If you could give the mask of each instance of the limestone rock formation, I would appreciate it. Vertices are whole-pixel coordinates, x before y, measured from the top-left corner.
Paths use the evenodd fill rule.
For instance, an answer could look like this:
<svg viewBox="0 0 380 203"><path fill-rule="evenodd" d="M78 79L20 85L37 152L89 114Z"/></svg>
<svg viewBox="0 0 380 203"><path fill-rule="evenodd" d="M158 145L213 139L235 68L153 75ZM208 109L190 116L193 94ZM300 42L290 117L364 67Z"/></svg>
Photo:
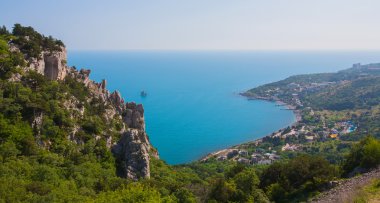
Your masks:
<svg viewBox="0 0 380 203"><path fill-rule="evenodd" d="M131 102L124 105L123 112L123 121L128 127L119 142L114 146L112 150L118 160L119 166L119 175L129 178L138 177L150 177L149 156L153 156L158 159L158 154L154 150L150 144L148 137L145 131L144 110L142 105ZM116 102L120 102L119 97L115 96L119 94L113 94L116 98Z"/></svg>
<svg viewBox="0 0 380 203"><path fill-rule="evenodd" d="M66 51L63 47L63 51L59 52L51 53L44 53L44 60L45 64L44 73L45 77L46 77L51 80L63 80L65 77L67 72L66 65L66 59L67 53L66 55Z"/></svg>
<svg viewBox="0 0 380 203"><path fill-rule="evenodd" d="M150 177L149 155L150 147L148 144L149 142L144 131L141 131L137 129L128 129L122 136L117 145L114 146L112 150L116 156L119 164L118 169L118 175L128 178L132 179L136 179L138 177Z"/></svg>
<svg viewBox="0 0 380 203"><path fill-rule="evenodd" d="M150 177L150 167L149 169L150 156L158 157L157 153L151 145L145 131L144 110L142 104L129 103L125 103L119 91L111 93L106 89L107 82L104 80L100 83L90 80L89 76L92 71L85 69L78 70L74 67L68 67L66 64L67 58L66 49L62 46L62 51L50 52L42 52L40 59L29 59L29 66L26 70L34 70L42 74L47 78L51 80L63 80L68 76L84 84L89 90L92 98L100 99L107 107L106 112L103 116L109 121L114 118L118 118L123 121L124 125L120 133L121 137L119 141L112 143L113 139L111 135L104 135L107 141L107 145L114 154L118 162L118 172L121 176L132 179L145 178ZM75 137L76 132L79 130L79 126L75 126L72 132L67 138L80 145L82 141ZM69 109L76 109L79 103L73 99L64 103L65 107ZM39 126L42 115L34 120L32 125ZM72 112L78 112L77 115L84 116L84 107ZM16 76L12 79L17 80ZM96 135L97 139L100 136Z"/></svg>
<svg viewBox="0 0 380 203"><path fill-rule="evenodd" d="M123 121L127 124L128 127L140 129L140 130L145 131L145 123L143 115L144 114L144 110L141 104L138 104L138 105L132 102L133 103L128 103L126 104L125 117L123 117Z"/></svg>
<svg viewBox="0 0 380 203"><path fill-rule="evenodd" d="M30 64L29 69L37 71L39 73L43 74L47 78L51 80L62 80L65 78L68 69L66 65L67 59L67 53L65 47L61 47L61 51L57 52L59 51L54 52L44 51L41 53L41 57L40 59L36 59L34 58L30 59Z"/></svg>

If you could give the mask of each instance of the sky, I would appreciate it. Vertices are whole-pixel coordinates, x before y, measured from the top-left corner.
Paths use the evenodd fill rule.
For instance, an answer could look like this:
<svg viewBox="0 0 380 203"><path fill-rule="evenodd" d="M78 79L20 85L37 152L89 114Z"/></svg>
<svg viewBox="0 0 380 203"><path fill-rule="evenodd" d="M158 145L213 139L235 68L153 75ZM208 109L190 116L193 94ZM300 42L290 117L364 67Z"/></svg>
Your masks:
<svg viewBox="0 0 380 203"><path fill-rule="evenodd" d="M241 50L380 50L380 0L185 0L60 0L1 0L0 23L10 28L17 22L25 26L31 26L45 35L51 35L64 41L69 50Z"/></svg>

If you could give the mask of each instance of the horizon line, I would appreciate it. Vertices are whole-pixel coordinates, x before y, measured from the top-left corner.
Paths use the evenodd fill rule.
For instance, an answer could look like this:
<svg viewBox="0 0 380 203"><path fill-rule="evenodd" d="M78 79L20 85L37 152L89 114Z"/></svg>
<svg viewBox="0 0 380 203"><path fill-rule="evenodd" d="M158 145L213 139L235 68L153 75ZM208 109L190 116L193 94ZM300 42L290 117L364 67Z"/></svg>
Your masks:
<svg viewBox="0 0 380 203"><path fill-rule="evenodd" d="M280 52L284 51L289 52L303 52L301 51L310 52L331 52L335 51L344 52L375 52L380 51L380 47L379 49L72 49L65 47L69 51L130 51L137 52L142 51L140 52L147 51L155 51L159 52L164 51L162 52L169 51L190 52L200 52L204 51L205 52L212 51L219 52L217 51L224 52L230 52L228 51L235 52L233 51L240 52L272 52L276 51Z"/></svg>

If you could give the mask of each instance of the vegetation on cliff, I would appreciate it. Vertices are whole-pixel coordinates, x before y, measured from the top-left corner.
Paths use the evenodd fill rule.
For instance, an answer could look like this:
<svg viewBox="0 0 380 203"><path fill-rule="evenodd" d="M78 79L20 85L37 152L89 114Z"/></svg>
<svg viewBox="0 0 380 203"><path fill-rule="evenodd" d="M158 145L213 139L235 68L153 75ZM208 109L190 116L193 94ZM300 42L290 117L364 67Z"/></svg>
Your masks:
<svg viewBox="0 0 380 203"><path fill-rule="evenodd" d="M19 24L15 24L12 33L12 43L18 46L21 52L25 54L29 58L39 58L42 51L47 51L51 52L58 51L62 51L61 47L65 47L62 41L55 39L51 36L46 37L42 35L36 31L31 27L24 27Z"/></svg>

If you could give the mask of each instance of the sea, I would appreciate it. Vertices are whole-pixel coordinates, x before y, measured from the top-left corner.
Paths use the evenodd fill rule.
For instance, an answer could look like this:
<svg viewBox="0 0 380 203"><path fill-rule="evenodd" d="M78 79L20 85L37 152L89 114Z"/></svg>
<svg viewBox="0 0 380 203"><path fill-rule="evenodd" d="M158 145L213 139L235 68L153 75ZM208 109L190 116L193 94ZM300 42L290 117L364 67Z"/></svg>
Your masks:
<svg viewBox="0 0 380 203"><path fill-rule="evenodd" d="M158 149L160 158L170 164L182 164L195 161L212 152L246 142L255 140L292 124L295 120L295 116L292 111L285 110L283 106L277 106L272 102L257 100L250 100L238 94L264 84L280 80L295 74L302 74L326 72L333 72L351 67L353 63L371 63L380 62L380 51L88 51L68 50L68 65L84 68L91 69L90 78L96 81L107 80L107 88L112 91L118 90L126 101L131 102L142 103L145 110L146 129L152 144ZM141 95L142 90L146 92L146 96Z"/></svg>

